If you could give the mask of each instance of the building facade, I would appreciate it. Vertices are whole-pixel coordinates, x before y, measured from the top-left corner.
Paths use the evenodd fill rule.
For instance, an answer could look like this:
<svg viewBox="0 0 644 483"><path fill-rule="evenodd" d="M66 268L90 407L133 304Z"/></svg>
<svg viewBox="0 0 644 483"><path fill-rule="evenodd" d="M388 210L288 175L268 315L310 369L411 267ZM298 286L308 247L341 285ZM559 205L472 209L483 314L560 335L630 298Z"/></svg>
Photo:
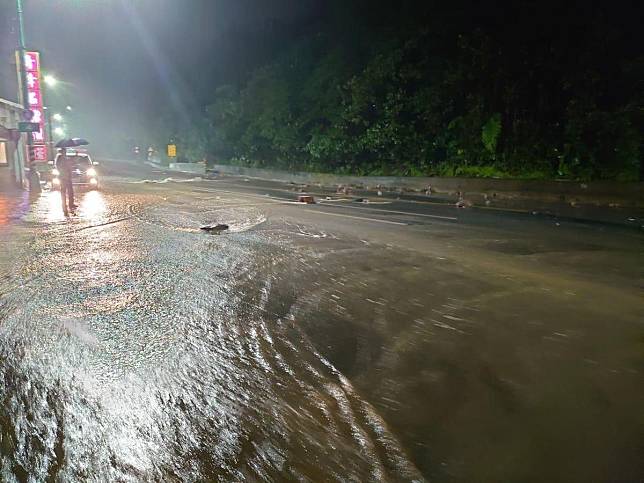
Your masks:
<svg viewBox="0 0 644 483"><path fill-rule="evenodd" d="M0 98L0 189L7 186L24 187L26 183L25 174L26 158L26 135L21 135L18 130L18 122L22 120L23 108L19 104Z"/></svg>

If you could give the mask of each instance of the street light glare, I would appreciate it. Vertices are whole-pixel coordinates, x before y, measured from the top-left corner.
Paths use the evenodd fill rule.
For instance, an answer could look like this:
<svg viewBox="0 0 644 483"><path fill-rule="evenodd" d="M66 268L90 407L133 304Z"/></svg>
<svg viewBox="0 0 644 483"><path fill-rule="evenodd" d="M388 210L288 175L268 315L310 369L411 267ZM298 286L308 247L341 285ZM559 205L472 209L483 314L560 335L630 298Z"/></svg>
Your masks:
<svg viewBox="0 0 644 483"><path fill-rule="evenodd" d="M72 111L72 107L68 105L66 107L67 112L68 111Z"/></svg>
<svg viewBox="0 0 644 483"><path fill-rule="evenodd" d="M55 121L61 122L63 120L63 116L59 113L57 113L52 116Z"/></svg>
<svg viewBox="0 0 644 483"><path fill-rule="evenodd" d="M58 82L58 81L54 76L50 75L45 75L44 78L45 83L49 86L52 87L54 87Z"/></svg>
<svg viewBox="0 0 644 483"><path fill-rule="evenodd" d="M54 129L54 133L58 136L64 136L65 132L63 128L59 127L58 127Z"/></svg>

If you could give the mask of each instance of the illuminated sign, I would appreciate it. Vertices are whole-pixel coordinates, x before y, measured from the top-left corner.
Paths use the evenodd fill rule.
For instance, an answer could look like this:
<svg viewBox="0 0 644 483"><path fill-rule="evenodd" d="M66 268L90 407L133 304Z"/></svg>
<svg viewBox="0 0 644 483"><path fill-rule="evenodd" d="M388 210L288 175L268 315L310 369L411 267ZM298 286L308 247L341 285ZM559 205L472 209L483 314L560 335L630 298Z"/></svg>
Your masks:
<svg viewBox="0 0 644 483"><path fill-rule="evenodd" d="M30 147L30 157L32 161L47 161L47 147L44 145L34 145Z"/></svg>
<svg viewBox="0 0 644 483"><path fill-rule="evenodd" d="M25 53L24 61L27 89L27 94L28 108L32 114L30 121L38 124L39 129L32 133L33 144L37 148L33 150L34 154L34 161L47 161L47 151L45 141L45 120L41 87L40 58L38 52L29 51Z"/></svg>
<svg viewBox="0 0 644 483"><path fill-rule="evenodd" d="M176 157L177 155L177 149L176 145L172 144L168 144L167 147L167 153L168 157Z"/></svg>

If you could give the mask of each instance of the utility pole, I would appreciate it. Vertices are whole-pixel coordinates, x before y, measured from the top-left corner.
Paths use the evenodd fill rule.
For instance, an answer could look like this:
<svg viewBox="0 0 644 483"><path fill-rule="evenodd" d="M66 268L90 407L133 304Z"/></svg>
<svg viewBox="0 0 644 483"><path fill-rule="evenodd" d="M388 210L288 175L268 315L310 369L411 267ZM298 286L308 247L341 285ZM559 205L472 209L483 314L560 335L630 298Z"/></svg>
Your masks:
<svg viewBox="0 0 644 483"><path fill-rule="evenodd" d="M29 110L29 102L28 89L25 64L26 47L24 21L22 0L16 0L16 5L19 35L19 47L20 79L20 86L23 108ZM40 182L38 174L33 167L31 159L28 159L29 173L29 180L30 190L36 192L40 192ZM28 157L31 152L30 148L33 144L33 140L32 133L27 133Z"/></svg>
<svg viewBox="0 0 644 483"><path fill-rule="evenodd" d="M49 142L48 143L48 155L51 161L55 158L54 153L54 143L53 139L52 128L51 109L48 107L44 107L45 112L47 117L48 135Z"/></svg>
<svg viewBox="0 0 644 483"><path fill-rule="evenodd" d="M28 107L28 98L26 74L25 63L26 46L24 28L24 22L22 0L16 0L17 17L19 33L19 51L21 94L23 106L26 110Z"/></svg>

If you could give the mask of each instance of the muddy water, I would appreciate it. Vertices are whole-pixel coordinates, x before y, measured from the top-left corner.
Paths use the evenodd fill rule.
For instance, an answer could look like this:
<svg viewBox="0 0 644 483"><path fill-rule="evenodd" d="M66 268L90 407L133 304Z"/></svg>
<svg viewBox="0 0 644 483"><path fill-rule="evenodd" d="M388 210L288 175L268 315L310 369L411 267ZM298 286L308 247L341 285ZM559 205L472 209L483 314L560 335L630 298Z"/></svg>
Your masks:
<svg viewBox="0 0 644 483"><path fill-rule="evenodd" d="M143 481L328 480L377 481L422 480L422 476L382 417L337 368L314 347L292 312L297 293L275 281L284 279L284 267L302 263L281 243L248 229L264 221L254 213L240 211L227 236L208 236L189 230L197 222L178 206L149 208L116 203L99 193L88 193L81 201L77 217L66 221L58 211L54 195L46 194L25 219L25 227L4 237L23 237L26 247L3 261L0 338L2 389L0 393L1 467L3 481Z"/></svg>
<svg viewBox="0 0 644 483"><path fill-rule="evenodd" d="M303 321L306 333L388 422L424 475L433 481L639 481L644 475L644 322L644 298L631 295L630 288L595 283L592 276L565 278L543 268L554 259L559 263L560 253L538 255L541 271L530 262L530 270L493 264L476 265L476 270L466 268L471 261L464 252L462 261L387 247L363 247L320 240L316 249L318 256L305 278L315 281L297 303L296 318ZM597 268L608 263L604 254L592 251ZM596 275L597 279L633 269L611 266L613 273ZM569 258L583 258L569 246ZM592 271L585 256L584 272Z"/></svg>
<svg viewBox="0 0 644 483"><path fill-rule="evenodd" d="M607 250L606 235L562 238L509 239L501 230L493 233L434 225L407 249L380 241L381 233L356 233L341 226L312 224L243 200L172 193L167 182L132 194L83 193L77 217L64 218L56 194L46 193L19 215L20 221L0 228L0 377L0 462L3 481L440 481L638 481L644 473L644 307L627 281L637 278L640 255ZM199 231L200 224L226 222L231 227L225 235L207 235ZM441 253L450 244L455 257Z"/></svg>

